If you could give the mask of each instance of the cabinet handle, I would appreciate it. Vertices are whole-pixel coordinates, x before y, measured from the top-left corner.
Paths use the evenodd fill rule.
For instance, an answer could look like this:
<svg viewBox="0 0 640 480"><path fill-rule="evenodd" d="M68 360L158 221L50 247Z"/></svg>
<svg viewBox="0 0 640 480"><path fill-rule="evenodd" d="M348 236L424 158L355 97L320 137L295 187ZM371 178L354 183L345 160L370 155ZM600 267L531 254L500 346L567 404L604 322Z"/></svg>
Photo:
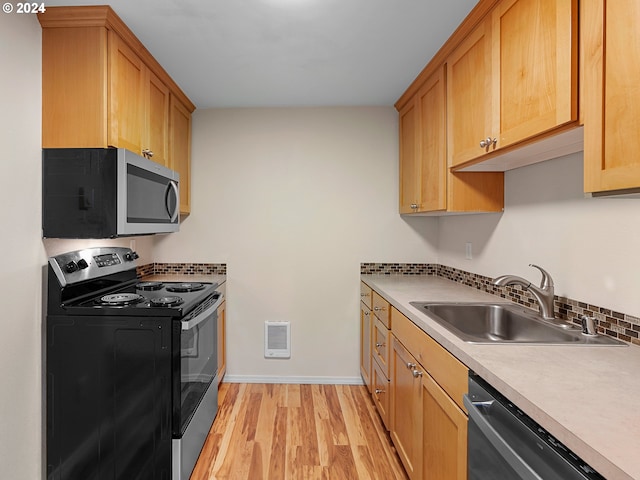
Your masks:
<svg viewBox="0 0 640 480"><path fill-rule="evenodd" d="M423 373L424 372L419 371L416 369L415 368L412 372L413 377L415 378L422 377Z"/></svg>
<svg viewBox="0 0 640 480"><path fill-rule="evenodd" d="M375 394L377 395L383 393L385 393L385 390L383 389L375 389Z"/></svg>
<svg viewBox="0 0 640 480"><path fill-rule="evenodd" d="M483 148L489 148L493 143L494 147L497 143L497 138L495 138L487 137L487 138L480 141L480 147Z"/></svg>
<svg viewBox="0 0 640 480"><path fill-rule="evenodd" d="M407 362L406 365L407 369L415 369L417 365L415 363Z"/></svg>
<svg viewBox="0 0 640 480"><path fill-rule="evenodd" d="M374 311L383 311L387 309L385 307L381 307L375 306L374 309Z"/></svg>
<svg viewBox="0 0 640 480"><path fill-rule="evenodd" d="M153 157L154 153L149 149L143 149L142 152L143 156L149 159L150 159Z"/></svg>
<svg viewBox="0 0 640 480"><path fill-rule="evenodd" d="M385 343L377 343L375 344L376 348L379 348L385 346Z"/></svg>

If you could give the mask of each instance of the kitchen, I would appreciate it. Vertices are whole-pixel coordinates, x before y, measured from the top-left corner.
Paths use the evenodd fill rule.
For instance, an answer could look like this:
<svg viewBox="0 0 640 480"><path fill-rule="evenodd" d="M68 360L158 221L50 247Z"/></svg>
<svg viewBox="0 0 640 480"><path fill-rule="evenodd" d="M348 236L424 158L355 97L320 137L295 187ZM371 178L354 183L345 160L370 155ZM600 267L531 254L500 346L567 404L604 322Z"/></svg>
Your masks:
<svg viewBox="0 0 640 480"><path fill-rule="evenodd" d="M359 382L358 361L357 289L361 262L436 263L493 277L507 273L535 279L527 264L540 264L553 274L557 294L640 317L637 289L640 258L635 251L640 235L640 215L634 198L583 198L581 153L506 173L504 213L433 218L398 216L397 114L392 105L381 107L203 109L194 113L192 153L193 212L175 235L135 238L142 262L190 262L227 263L229 271L228 380ZM4 385L1 398L3 436L0 459L7 478L38 479L42 461L41 364L42 267L48 256L83 246L89 242L41 240L40 221L41 30L32 16L2 15L2 26L2 143L13 174L4 193L13 233L2 240L7 256L3 271L4 298L18 304L14 318L7 320L2 351ZM266 319L292 321L292 358L288 361L263 359L263 324ZM472 243L472 259L465 259L465 243ZM130 247L130 238L112 242ZM329 341L332 355L325 353Z"/></svg>

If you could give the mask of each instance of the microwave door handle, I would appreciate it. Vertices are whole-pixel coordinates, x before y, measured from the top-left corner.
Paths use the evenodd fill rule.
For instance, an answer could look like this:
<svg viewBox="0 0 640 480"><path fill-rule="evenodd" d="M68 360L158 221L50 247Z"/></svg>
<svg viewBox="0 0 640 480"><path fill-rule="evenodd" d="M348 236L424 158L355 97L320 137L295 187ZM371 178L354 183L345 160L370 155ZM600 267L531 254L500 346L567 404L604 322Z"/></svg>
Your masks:
<svg viewBox="0 0 640 480"><path fill-rule="evenodd" d="M173 181L169 181L166 192L165 199L165 204L166 210L169 216L172 223L176 221L179 214L179 192L177 184ZM175 207L172 213L170 207L169 194L172 190L174 194L176 199Z"/></svg>

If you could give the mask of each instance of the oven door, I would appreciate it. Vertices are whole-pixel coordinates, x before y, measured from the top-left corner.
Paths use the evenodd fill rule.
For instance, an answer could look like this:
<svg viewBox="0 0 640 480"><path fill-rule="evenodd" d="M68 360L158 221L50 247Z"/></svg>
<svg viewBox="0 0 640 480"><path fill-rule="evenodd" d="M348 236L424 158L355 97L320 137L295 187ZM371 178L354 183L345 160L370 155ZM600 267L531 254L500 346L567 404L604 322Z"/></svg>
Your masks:
<svg viewBox="0 0 640 480"><path fill-rule="evenodd" d="M188 316L175 322L173 327L174 339L173 409L172 480L187 480L191 474L217 412L217 310L223 299L222 294L216 293L210 297Z"/></svg>

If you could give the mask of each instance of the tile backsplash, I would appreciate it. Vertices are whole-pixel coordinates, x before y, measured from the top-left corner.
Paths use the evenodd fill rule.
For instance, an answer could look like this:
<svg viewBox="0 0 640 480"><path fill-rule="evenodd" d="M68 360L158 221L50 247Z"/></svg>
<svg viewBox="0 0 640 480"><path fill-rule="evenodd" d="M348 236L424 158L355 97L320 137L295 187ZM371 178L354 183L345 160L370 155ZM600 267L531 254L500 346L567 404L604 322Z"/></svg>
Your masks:
<svg viewBox="0 0 640 480"><path fill-rule="evenodd" d="M208 275L217 274L226 275L227 268L226 264L207 263L151 263L137 267L138 276L143 277L151 275L169 275L173 274L186 275Z"/></svg>
<svg viewBox="0 0 640 480"><path fill-rule="evenodd" d="M491 284L492 278L443 265L435 264L368 263L361 263L361 274L375 274L390 275L394 274L431 275L442 277L512 301L537 310L538 306L533 296L519 286L513 286L499 287ZM606 307L596 306L584 301L559 296L555 296L555 312L558 318L580 325L580 316L586 315L594 318L598 333L604 334L635 345L640 345L640 318L614 311Z"/></svg>

